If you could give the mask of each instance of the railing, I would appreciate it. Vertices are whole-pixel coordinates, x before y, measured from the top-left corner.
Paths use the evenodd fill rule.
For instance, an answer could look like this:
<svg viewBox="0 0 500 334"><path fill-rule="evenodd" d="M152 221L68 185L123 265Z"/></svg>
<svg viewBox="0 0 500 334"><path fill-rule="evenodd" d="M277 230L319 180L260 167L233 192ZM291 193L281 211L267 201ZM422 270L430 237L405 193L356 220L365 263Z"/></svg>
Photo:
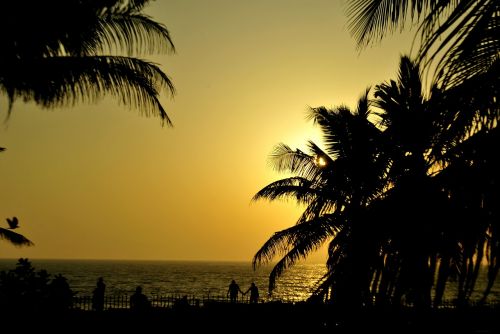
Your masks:
<svg viewBox="0 0 500 334"><path fill-rule="evenodd" d="M152 307L157 308L173 308L177 306L193 306L197 307L217 303L219 304L230 303L229 298L225 295L210 295L199 298L192 296L169 295L165 296L160 295L148 296L148 298ZM113 295L111 296L105 296L103 310L119 309L130 309L130 296L122 295ZM73 309L88 310L92 310L92 296L75 296L73 300ZM466 306L475 307L500 308L500 303L496 302L478 303L480 302L469 301ZM454 309L458 307L457 302L450 300L444 300L436 309ZM249 304L249 296L240 296L237 301L240 304ZM277 300L277 302L288 304L304 303L304 301L290 300ZM271 302L271 300L261 299L259 303ZM409 303L401 306L411 308L413 305Z"/></svg>
<svg viewBox="0 0 500 334"><path fill-rule="evenodd" d="M223 295L212 295L199 298L192 296L169 295L167 296L153 295L155 296L149 296L148 299L152 307L159 308L172 308L176 306L186 305L200 307L214 302L217 303L229 303L229 298ZM126 309L130 308L130 296L122 295L114 295L110 296L105 296L103 310L116 309ZM73 309L88 310L92 310L93 306L92 296L75 296L73 299ZM249 303L249 297L245 297L238 298L238 303Z"/></svg>

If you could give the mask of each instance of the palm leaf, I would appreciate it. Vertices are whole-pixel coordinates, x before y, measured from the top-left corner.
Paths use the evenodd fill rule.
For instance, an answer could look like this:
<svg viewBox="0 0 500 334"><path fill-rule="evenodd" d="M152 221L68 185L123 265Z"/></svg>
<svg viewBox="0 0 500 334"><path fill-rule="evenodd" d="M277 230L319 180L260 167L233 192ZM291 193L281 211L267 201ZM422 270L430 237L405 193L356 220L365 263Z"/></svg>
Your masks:
<svg viewBox="0 0 500 334"><path fill-rule="evenodd" d="M45 107L54 107L70 105L80 102L94 102L105 94L110 94L118 98L120 102L134 108L138 108L143 115L160 117L164 124L172 125L158 98L164 89L173 95L174 88L170 80L157 65L137 58L119 56L123 51L131 56L145 53L168 52L175 50L169 33L164 25L153 20L140 12L149 1L105 0L92 0L42 1L27 0L22 2L7 2L0 14L0 37L3 47L0 57L0 91L6 94L9 100L9 113L15 99L32 100Z"/></svg>
<svg viewBox="0 0 500 334"><path fill-rule="evenodd" d="M289 172L303 177L307 179L313 179L320 171L316 163L315 156L307 154L298 149L293 151L288 145L282 144L278 144L273 150L269 158L269 162L277 172Z"/></svg>
<svg viewBox="0 0 500 334"><path fill-rule="evenodd" d="M450 0L446 6L452 9L443 23L436 24L439 19L440 11L431 11L422 24L422 33L425 37L419 52L419 60L426 60L426 64L430 64L436 58L444 54L437 63L437 80L444 86L454 86L476 75L485 73L499 56L500 52L500 21L497 14L500 7L497 1L491 0L464 0L452 5Z"/></svg>
<svg viewBox="0 0 500 334"><path fill-rule="evenodd" d="M295 264L300 258L304 258L311 252L318 249L328 238L333 236L337 230L336 226L341 216L330 214L309 221L275 233L261 248L256 254L253 259L253 267L255 268L260 265L268 263L274 258L277 253L283 254L283 256L272 269L269 278L269 293L273 291L276 285L276 281L281 275L283 271Z"/></svg>
<svg viewBox="0 0 500 334"><path fill-rule="evenodd" d="M418 52L418 60L424 62L428 69L435 67L435 81L440 83L444 86L454 86L473 76L487 72L490 66L498 59L500 52L500 26L498 16L500 5L497 0L464 0L460 1L452 0L433 1L363 0L350 0L347 9L349 20L348 27L358 43L358 47L364 47L372 42L377 43L388 33L396 31L398 27L402 30L407 25L422 22L418 28L421 42L420 48Z"/></svg>
<svg viewBox="0 0 500 334"><path fill-rule="evenodd" d="M106 94L110 94L118 98L119 102L139 109L141 113L147 116L155 115L161 118L167 125L171 125L171 121L160 103L158 97L160 90L165 89L174 94L174 88L170 80L155 64L134 58L113 56L98 56L94 57L55 57L5 64L0 70L3 75L0 85L0 90L4 90L13 100L20 98L24 100L32 100L45 107L56 107L75 104L81 102L92 103L97 101ZM6 65L11 65L7 70ZM36 77L32 73L37 73Z"/></svg>
<svg viewBox="0 0 500 334"><path fill-rule="evenodd" d="M254 196L252 200L267 199L271 201L278 199L285 199L291 197L296 199L298 203L305 204L309 203L315 196L319 192L312 188L311 189L312 182L302 177L291 177L273 182L262 189L256 194Z"/></svg>
<svg viewBox="0 0 500 334"><path fill-rule="evenodd" d="M148 16L138 13L119 13L107 14L96 27L92 44L89 54L103 54L114 51L118 53L123 50L130 56L138 55L146 53L150 54L175 52L175 48L168 29L162 24L153 20Z"/></svg>
<svg viewBox="0 0 500 334"><path fill-rule="evenodd" d="M406 24L410 24L415 21L435 7L437 1L431 0L412 0L408 1L388 0L350 0L346 9L346 13L349 18L348 24L348 28L356 40L359 48L364 47L372 43L377 43L384 37L387 32L392 33L396 31L399 26L401 31Z"/></svg>
<svg viewBox="0 0 500 334"><path fill-rule="evenodd" d="M18 247L25 246L31 246L35 245L28 239L22 235L5 228L0 228L0 239L6 240L7 241Z"/></svg>

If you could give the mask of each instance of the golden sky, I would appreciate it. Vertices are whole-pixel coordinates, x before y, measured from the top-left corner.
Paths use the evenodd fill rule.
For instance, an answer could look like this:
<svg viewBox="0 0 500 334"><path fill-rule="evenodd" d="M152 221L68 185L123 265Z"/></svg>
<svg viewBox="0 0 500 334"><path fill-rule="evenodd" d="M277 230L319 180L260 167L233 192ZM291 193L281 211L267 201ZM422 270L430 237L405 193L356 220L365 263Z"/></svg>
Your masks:
<svg viewBox="0 0 500 334"><path fill-rule="evenodd" d="M146 118L108 98L97 104L50 110L44 110L32 104L15 103L12 117L0 126L0 146L9 149L0 155L0 212L5 217L18 216L21 228L17 230L35 243L34 247L18 248L0 240L0 258L151 259L178 260L249 260L272 233L293 225L300 213L294 202L251 202L252 196L264 186L282 176L268 166L268 157L274 146L281 142L303 149L308 138L320 143L318 131L305 118L307 108L323 105L329 107L345 104L354 108L358 98L367 87L395 77L400 54L410 52L411 34L398 35L360 53L348 32L343 0L157 0L145 12L169 28L178 51L175 55L144 57L159 63L175 84L178 93L173 100L165 96L162 100L175 128L162 128L159 119ZM5 96L0 96L0 117L5 119L7 103ZM326 256L320 251L311 258L321 260Z"/></svg>

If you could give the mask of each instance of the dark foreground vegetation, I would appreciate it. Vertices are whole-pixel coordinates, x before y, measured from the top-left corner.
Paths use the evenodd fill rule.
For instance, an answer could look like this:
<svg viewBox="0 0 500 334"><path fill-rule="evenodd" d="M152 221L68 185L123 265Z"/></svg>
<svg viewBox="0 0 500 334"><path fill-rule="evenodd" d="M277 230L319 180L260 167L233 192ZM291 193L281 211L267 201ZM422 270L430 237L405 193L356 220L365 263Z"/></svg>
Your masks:
<svg viewBox="0 0 500 334"><path fill-rule="evenodd" d="M499 308L438 309L420 313L414 309L394 309L368 308L355 311L336 309L328 305L272 303L246 304L214 303L202 307L172 308L154 308L144 313L138 313L127 309L107 310L102 312L73 310L61 312L40 312L32 314L19 313L8 314L9 324L22 332L28 331L59 332L71 333L76 332L135 332L139 333L168 332L178 333L203 332L217 333L226 332L241 333L262 332L293 333L297 332L312 333L482 333L498 333L500 329Z"/></svg>

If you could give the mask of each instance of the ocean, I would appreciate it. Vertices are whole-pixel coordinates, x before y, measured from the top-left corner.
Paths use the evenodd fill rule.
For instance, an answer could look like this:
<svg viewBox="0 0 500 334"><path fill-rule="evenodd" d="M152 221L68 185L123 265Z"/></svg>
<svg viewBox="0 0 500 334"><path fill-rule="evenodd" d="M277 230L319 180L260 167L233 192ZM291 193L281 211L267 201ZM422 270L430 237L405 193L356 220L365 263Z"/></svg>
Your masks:
<svg viewBox="0 0 500 334"><path fill-rule="evenodd" d="M151 296L161 295L195 296L199 298L211 296L226 296L229 284L234 279L239 285L242 291L246 291L254 281L257 286L262 299L267 300L268 277L272 268L268 266L253 270L250 262L158 261L95 260L30 260L35 270L45 269L52 277L57 274L61 274L66 277L71 288L79 296L90 296L99 277L103 277L105 282L107 295L131 295L135 290L136 286L141 285L144 293ZM299 264L286 273L278 282L278 287L273 293L272 299L291 301L305 300L311 293L317 280L324 274L325 264ZM18 260L12 259L0 259L0 271L14 269Z"/></svg>
<svg viewBox="0 0 500 334"><path fill-rule="evenodd" d="M141 285L145 294L151 296L181 296L186 295L201 298L213 296L226 296L229 284L234 279L243 291L247 290L252 282L256 283L260 292L261 299L266 300L299 301L307 299L313 290L316 282L325 272L325 264L299 263L290 269L278 280L277 287L272 296L267 296L268 278L272 266L264 266L253 272L250 262L208 262L186 261L142 261L108 260L50 260L32 259L31 262L36 271L43 269L47 270L51 277L60 274L67 278L71 288L79 296L90 296L99 277L103 277L106 285L106 294L119 296L130 295L135 291L136 286ZM14 269L17 262L15 259L0 259L0 271ZM494 302L500 302L500 284L498 278L488 300ZM451 283L447 288L445 299L453 299L456 295L456 287ZM484 275L479 278L477 283L478 287L484 287L486 282ZM472 299L479 299L483 290L479 289Z"/></svg>

